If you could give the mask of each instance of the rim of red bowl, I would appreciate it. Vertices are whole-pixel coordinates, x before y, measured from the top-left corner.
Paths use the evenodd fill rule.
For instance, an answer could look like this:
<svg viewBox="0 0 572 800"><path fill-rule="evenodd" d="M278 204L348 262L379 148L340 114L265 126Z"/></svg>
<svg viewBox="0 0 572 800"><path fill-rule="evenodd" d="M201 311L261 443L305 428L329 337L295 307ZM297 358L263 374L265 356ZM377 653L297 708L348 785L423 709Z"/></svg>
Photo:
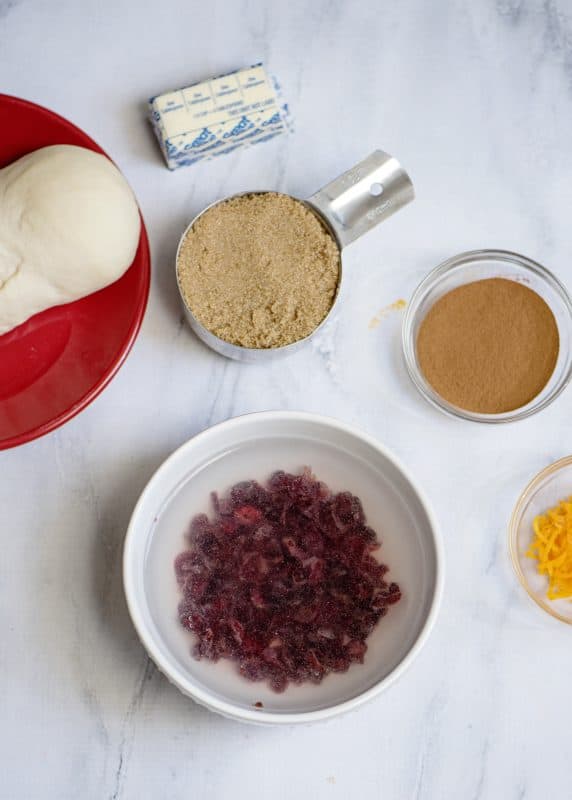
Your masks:
<svg viewBox="0 0 572 800"><path fill-rule="evenodd" d="M145 224L139 205L141 228L138 250L141 250L141 267L144 271L144 283L141 298L126 338L113 362L102 374L99 380L82 396L65 411L49 421L17 435L0 440L0 450L10 449L33 441L59 428L77 415L95 400L109 384L124 363L131 350L140 330L147 306L150 289L151 272L149 242ZM0 102L29 107L41 114L55 120L70 131L81 140L87 148L103 154L114 163L105 150L81 129L62 116L38 104L13 96L0 93Z"/></svg>

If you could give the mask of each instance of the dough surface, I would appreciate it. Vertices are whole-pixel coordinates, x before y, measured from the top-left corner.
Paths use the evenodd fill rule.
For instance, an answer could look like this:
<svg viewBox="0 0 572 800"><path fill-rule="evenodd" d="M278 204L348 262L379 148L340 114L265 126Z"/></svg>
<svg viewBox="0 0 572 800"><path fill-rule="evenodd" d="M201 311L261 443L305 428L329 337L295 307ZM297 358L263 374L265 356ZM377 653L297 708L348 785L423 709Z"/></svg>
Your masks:
<svg viewBox="0 0 572 800"><path fill-rule="evenodd" d="M38 149L0 170L0 336L46 308L74 301L105 287L120 278L132 263L138 245L140 230L140 215L133 193L118 169L105 156L84 148L67 145L58 145Z"/></svg>

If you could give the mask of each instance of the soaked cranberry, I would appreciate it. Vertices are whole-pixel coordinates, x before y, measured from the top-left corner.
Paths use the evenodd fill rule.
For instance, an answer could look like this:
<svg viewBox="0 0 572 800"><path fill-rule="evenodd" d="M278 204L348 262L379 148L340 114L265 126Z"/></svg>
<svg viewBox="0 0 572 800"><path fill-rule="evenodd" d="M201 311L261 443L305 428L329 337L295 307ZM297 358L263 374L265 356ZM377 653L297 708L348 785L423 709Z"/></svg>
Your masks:
<svg viewBox="0 0 572 800"><path fill-rule="evenodd" d="M183 597L178 609L181 624L195 636L194 657L215 661L221 658L233 659L242 675L252 681L264 680L279 693L291 683L320 682L329 672L345 672L352 663L362 663L367 649L366 639L388 608L402 598L398 584L384 580L389 568L371 555L380 545L374 531L367 526L360 499L348 492L333 493L306 468L299 476L280 471L273 474L265 487L252 480L236 484L223 499L212 493L214 519L200 513L192 520L189 535L190 548L175 558L175 571Z"/></svg>

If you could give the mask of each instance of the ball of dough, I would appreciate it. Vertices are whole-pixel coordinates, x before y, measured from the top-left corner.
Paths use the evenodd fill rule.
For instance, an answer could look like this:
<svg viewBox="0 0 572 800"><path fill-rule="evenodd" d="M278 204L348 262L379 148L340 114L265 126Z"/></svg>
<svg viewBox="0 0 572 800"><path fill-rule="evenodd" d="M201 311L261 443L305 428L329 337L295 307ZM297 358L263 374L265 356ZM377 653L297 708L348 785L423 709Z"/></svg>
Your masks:
<svg viewBox="0 0 572 800"><path fill-rule="evenodd" d="M105 287L121 277L133 261L140 235L140 215L133 193L120 172L107 157L84 148L66 145L57 145L40 149L21 158L0 171L0 334L5 333L45 308L74 301Z"/></svg>

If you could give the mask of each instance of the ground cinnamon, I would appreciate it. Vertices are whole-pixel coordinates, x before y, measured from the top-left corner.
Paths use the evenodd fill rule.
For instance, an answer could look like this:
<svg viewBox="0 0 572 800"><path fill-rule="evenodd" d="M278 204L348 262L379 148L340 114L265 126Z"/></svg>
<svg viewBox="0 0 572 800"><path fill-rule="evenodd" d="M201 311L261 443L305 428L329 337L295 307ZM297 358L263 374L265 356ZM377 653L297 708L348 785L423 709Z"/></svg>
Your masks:
<svg viewBox="0 0 572 800"><path fill-rule="evenodd" d="M535 292L522 284L507 279L491 278L462 285L446 294L433 305L420 325L417 341L417 355L422 372L435 391L450 403L469 411L492 414L510 411L525 405L538 395L547 383L555 367L559 350L559 335L554 315L545 301Z"/></svg>

